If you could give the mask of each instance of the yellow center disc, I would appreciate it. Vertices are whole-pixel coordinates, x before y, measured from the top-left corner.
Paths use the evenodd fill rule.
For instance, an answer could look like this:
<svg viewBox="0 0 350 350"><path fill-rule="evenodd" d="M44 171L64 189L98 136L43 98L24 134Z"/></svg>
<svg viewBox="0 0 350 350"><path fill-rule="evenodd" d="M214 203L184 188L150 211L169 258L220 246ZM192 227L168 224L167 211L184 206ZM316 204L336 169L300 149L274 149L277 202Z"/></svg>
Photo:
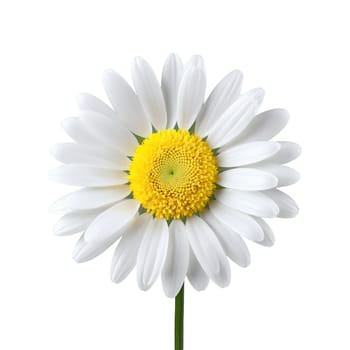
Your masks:
<svg viewBox="0 0 350 350"><path fill-rule="evenodd" d="M205 207L214 191L218 173L217 162L207 142L185 130L172 130L168 129L152 134L139 145L135 151L133 158L130 164L128 177L134 198L139 201L147 212L159 218L178 219L191 216L195 213L201 212Z"/></svg>

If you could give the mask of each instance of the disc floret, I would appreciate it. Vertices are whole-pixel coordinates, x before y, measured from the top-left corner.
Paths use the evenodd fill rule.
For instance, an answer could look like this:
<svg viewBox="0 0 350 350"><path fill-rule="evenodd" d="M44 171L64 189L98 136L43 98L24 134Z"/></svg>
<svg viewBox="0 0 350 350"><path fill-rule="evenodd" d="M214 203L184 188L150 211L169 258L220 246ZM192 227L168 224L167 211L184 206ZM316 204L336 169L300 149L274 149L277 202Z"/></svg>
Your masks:
<svg viewBox="0 0 350 350"><path fill-rule="evenodd" d="M217 161L208 143L196 135L190 133L186 130L175 130L167 129L152 134L141 143L137 148L130 164L128 177L134 198L139 201L146 211L157 218L174 219L186 218L200 212L205 208L215 189L218 172Z"/></svg>

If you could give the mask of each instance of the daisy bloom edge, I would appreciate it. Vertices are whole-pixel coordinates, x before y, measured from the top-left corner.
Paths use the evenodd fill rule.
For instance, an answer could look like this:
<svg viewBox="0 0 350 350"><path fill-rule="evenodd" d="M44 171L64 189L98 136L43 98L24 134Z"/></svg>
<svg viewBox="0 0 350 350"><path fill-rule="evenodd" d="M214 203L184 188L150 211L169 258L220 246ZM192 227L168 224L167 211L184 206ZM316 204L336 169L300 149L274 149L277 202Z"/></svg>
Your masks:
<svg viewBox="0 0 350 350"><path fill-rule="evenodd" d="M52 155L63 164L50 172L50 177L57 182L81 188L55 201L51 206L51 211L63 215L54 227L54 234L61 236L82 233L73 252L73 258L78 262L90 261L117 242L111 265L111 279L117 283L121 282L136 268L137 283L141 290L149 290L160 275L166 296L175 297L179 292L186 277L197 291L205 290L210 280L221 287L228 287L231 276L229 259L242 267L250 265L250 256L246 240L266 246L274 245L274 235L264 218L292 218L298 214L297 202L278 188L295 184L299 179L299 174L286 164L297 158L301 152L300 146L292 142L271 140L288 124L289 115L285 109L275 109L258 113L265 93L260 87L241 94L243 74L237 70L230 72L215 87L206 99L206 75L204 61L199 55L192 56L185 65L176 54L171 54L165 61L160 84L150 65L141 57L135 58L131 70L134 89L118 74L110 69L103 74L103 84L111 106L92 95L84 93L78 96L79 116L64 119L62 126L74 142L57 144L52 147Z"/></svg>

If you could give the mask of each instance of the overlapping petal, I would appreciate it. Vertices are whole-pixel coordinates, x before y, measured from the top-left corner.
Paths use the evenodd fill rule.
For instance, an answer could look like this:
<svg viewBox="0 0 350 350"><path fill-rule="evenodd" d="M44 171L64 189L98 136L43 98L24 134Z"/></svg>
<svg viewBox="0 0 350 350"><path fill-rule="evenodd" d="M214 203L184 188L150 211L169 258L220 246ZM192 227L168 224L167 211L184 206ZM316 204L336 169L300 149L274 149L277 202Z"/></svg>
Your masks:
<svg viewBox="0 0 350 350"><path fill-rule="evenodd" d="M278 217L285 218L290 218L295 217L298 213L299 209L297 204L290 196L283 192L279 190L275 189L271 190L270 190L263 192L268 196L276 203L279 208L279 212Z"/></svg>
<svg viewBox="0 0 350 350"><path fill-rule="evenodd" d="M188 129L192 126L195 121L198 114L202 106L204 100L206 85L206 78L205 73L201 64L195 61L184 71L178 90L176 119L178 126L183 129Z"/></svg>
<svg viewBox="0 0 350 350"><path fill-rule="evenodd" d="M187 273L187 277L192 286L198 291L202 291L206 289L209 283L209 278L199 263L193 252L193 251L190 247L190 252L189 267Z"/></svg>
<svg viewBox="0 0 350 350"><path fill-rule="evenodd" d="M267 159L271 160L271 156L272 157L278 153L281 147L280 143L274 142L253 142L239 145L228 148L220 152L217 157L218 162L221 167L238 167L247 165L252 164L263 161Z"/></svg>
<svg viewBox="0 0 350 350"><path fill-rule="evenodd" d="M115 111L104 102L95 96L88 93L80 93L77 97L77 101L80 109L84 111L90 111L107 116L112 118L116 118L116 114Z"/></svg>
<svg viewBox="0 0 350 350"><path fill-rule="evenodd" d="M230 259L242 267L247 267L250 263L250 254L246 244L240 235L239 235L226 225L221 222L207 209L201 216L213 230L226 254Z"/></svg>
<svg viewBox="0 0 350 350"><path fill-rule="evenodd" d="M216 86L211 93L203 106L202 110L197 119L195 127L195 132L202 137L207 136L212 126L216 121L218 117L222 115L226 110L229 107L233 104L238 97L240 93L242 84L243 76L242 71L235 70L226 75Z"/></svg>
<svg viewBox="0 0 350 350"><path fill-rule="evenodd" d="M294 169L287 166L283 166L278 164L270 163L266 164L262 164L254 165L255 170L265 172L274 176L278 179L278 187L282 187L291 185L299 181L300 177L299 173Z"/></svg>
<svg viewBox="0 0 350 350"><path fill-rule="evenodd" d="M108 248L120 238L124 232L125 227L135 216L140 204L135 201L130 199L119 202L103 212L94 219L85 232L79 239L73 252L73 258L78 262L85 262L94 258L100 254Z"/></svg>
<svg viewBox="0 0 350 350"><path fill-rule="evenodd" d="M171 298L176 296L181 288L187 273L189 264L189 257L190 251L185 226L181 220L173 220L169 227L169 241L167 255L162 273L162 278L163 288L166 295Z"/></svg>
<svg viewBox="0 0 350 350"><path fill-rule="evenodd" d="M266 161L268 161L272 163L284 164L292 161L301 155L301 147L297 144L292 142L282 141L277 141L280 146L280 150L273 156Z"/></svg>
<svg viewBox="0 0 350 350"><path fill-rule="evenodd" d="M273 109L271 110L265 111L255 116L252 121L248 125L244 131L235 139L230 143L226 145L227 147L233 144L245 143L257 141L267 141L271 139L275 136L287 125L289 118L289 114L286 110L282 109Z"/></svg>
<svg viewBox="0 0 350 350"><path fill-rule="evenodd" d="M242 168L236 168L220 172L218 180L218 184L225 187L238 190L247 191L256 191L265 190L269 189L274 188L279 184L277 176L266 169Z"/></svg>
<svg viewBox="0 0 350 350"><path fill-rule="evenodd" d="M148 118L154 127L158 130L165 129L167 124L166 106L164 100L162 90L154 72L150 65L141 57L136 57L132 66L132 74L135 90L140 100L142 106Z"/></svg>
<svg viewBox="0 0 350 350"><path fill-rule="evenodd" d="M209 209L214 216L220 221L242 236L250 240L255 241L262 241L264 238L264 234L262 229L252 217L246 214L242 213L223 204L218 201L215 201L210 204Z"/></svg>
<svg viewBox="0 0 350 350"><path fill-rule="evenodd" d="M212 148L216 148L221 147L228 143L233 141L241 134L254 118L263 100L264 92L261 88L257 88L246 93L239 98L229 107L225 111L222 115L218 117L215 123L210 130L208 134L208 142Z"/></svg>
<svg viewBox="0 0 350 350"><path fill-rule="evenodd" d="M169 231L167 223L164 219L153 219L148 225L139 249L137 260L137 279L140 289L147 290L153 285L160 273L163 267L166 257L169 238Z"/></svg>
<svg viewBox="0 0 350 350"><path fill-rule="evenodd" d="M117 203L105 211L94 220L85 233L84 237L86 241L91 242L95 242L108 239L113 236L116 240L122 234L121 229L133 219L136 214L139 207L139 203L132 199L127 199Z"/></svg>
<svg viewBox="0 0 350 350"><path fill-rule="evenodd" d="M183 70L183 65L180 58L174 54L170 54L166 60L163 68L161 86L163 92L163 96L166 104L167 112L167 128L173 128L176 123L177 102L178 92L179 86L182 78Z"/></svg>
<svg viewBox="0 0 350 350"><path fill-rule="evenodd" d="M51 153L59 162L66 164L81 164L93 166L120 170L124 170L128 169L130 160L123 154L117 150L105 149L107 148L100 145L66 143L55 144L51 149Z"/></svg>
<svg viewBox="0 0 350 350"><path fill-rule="evenodd" d="M230 281L230 268L224 252L215 234L208 224L202 219L197 216L194 216L186 220L186 230L191 247L198 261L208 276L217 284L222 287L226 287Z"/></svg>
<svg viewBox="0 0 350 350"><path fill-rule="evenodd" d="M263 240L259 241L256 241L256 244L257 243L264 246L269 247L273 246L275 241L275 237L273 232L269 225L262 219L260 218L255 218L256 221L259 225L263 231L264 235L264 236Z"/></svg>
<svg viewBox="0 0 350 350"><path fill-rule="evenodd" d="M137 257L140 245L147 226L152 218L146 214L142 215L136 215L134 219L130 222L124 230L123 235L116 248L113 257L111 267L111 278L113 282L119 283L125 279L133 269L136 265Z"/></svg>
<svg viewBox="0 0 350 350"><path fill-rule="evenodd" d="M241 191L229 189L223 189L216 192L216 199L220 202L226 205L231 208L242 212L251 215L259 217L271 218L276 217L279 213L279 208L277 204L267 195L263 192L255 191Z"/></svg>
<svg viewBox="0 0 350 350"><path fill-rule="evenodd" d="M78 233L86 230L92 221L101 213L107 208L104 207L102 208L97 208L89 210L85 210L68 213L61 217L55 225L53 229L55 235L62 236L66 236Z"/></svg>
<svg viewBox="0 0 350 350"><path fill-rule="evenodd" d="M144 111L137 96L128 83L117 73L111 70L106 70L103 76L103 82L107 95L119 118L127 128L137 135L144 137L147 137L152 131L151 124Z"/></svg>
<svg viewBox="0 0 350 350"><path fill-rule="evenodd" d="M85 127L92 136L96 139L104 146L119 150L122 153L126 155L132 155L134 151L138 144L137 140L131 132L116 119L113 120L100 114L93 112L82 112L80 117Z"/></svg>
<svg viewBox="0 0 350 350"><path fill-rule="evenodd" d="M99 187L112 186L119 185L127 183L127 176L125 172L118 170L111 169L105 168L98 168L89 166L81 165L70 165L61 166L54 169L49 172L49 178L56 182L68 185L75 186Z"/></svg>
<svg viewBox="0 0 350 350"><path fill-rule="evenodd" d="M130 192L130 188L126 185L119 185L121 186L105 187L87 187L70 193L62 197L57 200L50 206L50 211L62 214L66 214L71 212L95 209L109 205L114 203L126 197Z"/></svg>
<svg viewBox="0 0 350 350"><path fill-rule="evenodd" d="M94 144L98 143L98 141L88 130L80 118L76 117L68 117L63 120L61 124L66 133L72 138L75 142L83 144Z"/></svg>

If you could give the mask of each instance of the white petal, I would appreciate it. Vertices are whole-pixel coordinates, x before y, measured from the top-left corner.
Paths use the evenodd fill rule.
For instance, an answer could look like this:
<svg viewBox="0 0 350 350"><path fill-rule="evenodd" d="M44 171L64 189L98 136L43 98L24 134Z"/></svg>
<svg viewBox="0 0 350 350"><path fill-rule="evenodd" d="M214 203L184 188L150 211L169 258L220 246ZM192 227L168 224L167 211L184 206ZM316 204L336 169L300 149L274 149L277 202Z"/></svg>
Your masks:
<svg viewBox="0 0 350 350"><path fill-rule="evenodd" d="M83 110L88 111L92 111L112 118L116 118L116 114L108 105L98 98L93 95L86 93L80 93L77 97L77 101L80 109Z"/></svg>
<svg viewBox="0 0 350 350"><path fill-rule="evenodd" d="M221 186L244 191L256 191L270 189L276 187L278 183L278 178L269 172L256 169L248 168L237 168L224 171L220 173L218 178L218 182Z"/></svg>
<svg viewBox="0 0 350 350"><path fill-rule="evenodd" d="M167 255L162 273L162 278L163 288L166 296L172 298L176 296L180 290L184 282L188 268L189 262L189 244L188 244L186 232L184 224L179 220L173 220L169 228L169 242Z"/></svg>
<svg viewBox="0 0 350 350"><path fill-rule="evenodd" d="M167 109L167 127L172 129L175 125L176 121L176 115L177 103L178 89L182 78L183 70L183 65L179 57L174 54L170 54L165 62L163 69L161 86L162 88L163 94Z"/></svg>
<svg viewBox="0 0 350 350"><path fill-rule="evenodd" d="M120 186L101 188L84 188L73 192L60 198L53 203L50 207L50 211L65 214L71 212L83 210L88 210L102 207L107 205L112 204L126 197L130 192L129 186L125 185L120 185Z"/></svg>
<svg viewBox="0 0 350 350"><path fill-rule="evenodd" d="M140 246L137 259L137 277L139 288L142 290L148 290L156 280L160 272L163 267L167 252L168 245L169 233L167 222L163 219L153 219L148 226Z"/></svg>
<svg viewBox="0 0 350 350"><path fill-rule="evenodd" d="M263 217L272 218L277 216L279 212L279 208L275 202L268 196L261 192L255 191L241 191L229 189L221 189L223 190L218 190L215 196L217 200L229 207L247 214L259 217Z"/></svg>
<svg viewBox="0 0 350 350"><path fill-rule="evenodd" d="M220 153L217 157L220 167L235 167L242 166L259 162L270 158L274 155L279 151L281 147L279 143L275 142L253 142L251 143L243 144L226 149Z"/></svg>
<svg viewBox="0 0 350 350"><path fill-rule="evenodd" d="M112 261L111 268L111 278L116 284L122 281L126 278L136 265L138 251L144 234L151 218L151 216L146 214L140 215L136 215L134 219L129 223L125 229L122 237L115 250Z"/></svg>
<svg viewBox="0 0 350 350"><path fill-rule="evenodd" d="M99 187L119 185L127 183L127 174L119 170L108 169L104 168L95 168L90 166L80 165L64 165L54 169L49 172L49 178L54 181L68 185L77 186Z"/></svg>
<svg viewBox="0 0 350 350"><path fill-rule="evenodd" d="M84 234L83 234L77 242L72 254L73 259L77 262L80 263L86 262L96 257L102 253L112 245L116 241L114 237L109 240L101 241L94 243L85 241Z"/></svg>
<svg viewBox="0 0 350 350"><path fill-rule="evenodd" d="M112 119L96 113L92 112L81 112L81 119L89 133L93 135L101 143L114 149L118 150L124 154L133 155L135 149L138 145L137 141L133 134L126 128L116 119Z"/></svg>
<svg viewBox="0 0 350 350"><path fill-rule="evenodd" d="M51 149L51 154L59 161L66 164L82 164L89 165L97 167L103 167L115 169L120 170L124 170L128 169L130 161L127 157L116 150L111 150L107 149L98 145L93 145L70 143L62 143L54 145Z"/></svg>
<svg viewBox="0 0 350 350"><path fill-rule="evenodd" d="M208 135L210 129L215 122L218 117L222 115L225 111L238 97L240 93L242 84L243 76L241 72L237 70L235 70L226 75L215 87L205 103L202 111L196 121L195 130L196 134L200 135L202 138Z"/></svg>
<svg viewBox="0 0 350 350"><path fill-rule="evenodd" d="M268 160L268 162L275 163L284 164L289 162L297 158L301 153L301 147L297 144L292 142L282 141L278 141L278 143L281 147L279 151L272 157Z"/></svg>
<svg viewBox="0 0 350 350"><path fill-rule="evenodd" d="M289 119L289 115L287 111L283 109L272 109L259 114L253 120L248 126L244 132L237 138L234 141L235 144L242 143L257 141L268 141L280 132L287 124Z"/></svg>
<svg viewBox="0 0 350 350"><path fill-rule="evenodd" d="M248 98L254 98L257 102L260 106L261 105L264 99L265 93L263 89L261 88L256 88L252 89L243 94L242 96L246 96Z"/></svg>
<svg viewBox="0 0 350 350"><path fill-rule="evenodd" d="M245 129L255 116L262 102L264 91L259 88L252 90L243 95L228 108L225 111L222 115L217 117L214 125L210 129L208 135L208 142L212 148L218 148L230 142L240 135L244 129Z"/></svg>
<svg viewBox="0 0 350 350"><path fill-rule="evenodd" d="M244 241L241 236L236 233L227 226L219 221L209 210L206 210L201 216L210 226L216 235L218 239L227 256L233 261L242 267L247 267L250 263L251 260L249 251Z"/></svg>
<svg viewBox="0 0 350 350"><path fill-rule="evenodd" d="M53 229L55 235L64 236L73 234L85 231L90 224L100 213L106 209L106 208L93 209L95 210L83 211L77 212L65 215L58 220Z"/></svg>
<svg viewBox="0 0 350 350"><path fill-rule="evenodd" d="M213 201L209 206L210 210L217 219L226 225L234 231L244 237L250 240L257 241L263 240L264 236L263 232L261 228L251 216L241 213L238 211L228 207L225 205L217 201Z"/></svg>
<svg viewBox="0 0 350 350"><path fill-rule="evenodd" d="M81 118L75 117L70 117L64 119L61 124L66 133L75 141L79 143L85 144L96 143L96 139L93 136L87 129L80 119Z"/></svg>
<svg viewBox="0 0 350 350"><path fill-rule="evenodd" d="M117 112L118 116L122 121L126 127L134 133L143 137L147 137L152 131L151 125L141 106L139 99L126 81L118 74L111 70L107 70L103 76L103 83L108 97L112 105Z"/></svg>
<svg viewBox="0 0 350 350"><path fill-rule="evenodd" d="M203 58L199 55L192 55L186 63L184 69L185 71L189 69L195 68L199 68L200 69L205 73L205 64Z"/></svg>
<svg viewBox="0 0 350 350"><path fill-rule="evenodd" d="M123 232L121 229L131 221L135 216L137 212L139 207L139 203L132 199L128 199L117 203L105 211L94 220L86 231L84 237L85 241L88 242L95 243L93 242L106 241L112 239L116 240L120 237Z"/></svg>
<svg viewBox="0 0 350 350"><path fill-rule="evenodd" d="M101 214L92 222L85 233L81 237L77 243L73 253L73 259L78 262L85 262L94 258L103 252L114 243L116 242L119 237L123 234L126 226L133 218L136 214L139 204L135 201L130 199L118 203Z"/></svg>
<svg viewBox="0 0 350 350"><path fill-rule="evenodd" d="M278 217L283 218L290 218L295 217L298 213L299 209L297 203L289 196L285 193L276 189L272 190L269 190L264 192L268 196L277 204L280 210Z"/></svg>
<svg viewBox="0 0 350 350"><path fill-rule="evenodd" d="M202 291L206 289L209 283L209 279L207 275L203 269L200 265L191 248L190 247L190 252L189 267L187 273L187 277L192 286L198 291Z"/></svg>
<svg viewBox="0 0 350 350"><path fill-rule="evenodd" d="M184 73L179 87L177 104L177 123L180 128L185 129L189 129L195 121L196 117L202 106L204 98L206 85L206 79L204 71L198 67L194 67L187 69Z"/></svg>
<svg viewBox="0 0 350 350"><path fill-rule="evenodd" d="M152 124L158 131L166 128L166 108L161 88L154 72L149 64L141 57L136 57L132 66L132 76L136 93L140 100L142 106L148 118Z"/></svg>
<svg viewBox="0 0 350 350"><path fill-rule="evenodd" d="M284 166L273 164L258 164L260 165L255 165L254 167L261 170L274 175L278 180L278 187L288 186L293 184L299 181L300 177L299 173L296 170L286 166Z"/></svg>
<svg viewBox="0 0 350 350"><path fill-rule="evenodd" d="M193 216L186 219L186 230L191 247L202 268L215 283L222 287L226 287L230 282L230 267L223 249L214 233L208 224L202 219L197 216Z"/></svg>
<svg viewBox="0 0 350 350"><path fill-rule="evenodd" d="M263 219L259 218L255 218L256 221L260 226L263 230L264 234L264 239L260 241L256 241L256 243L257 243L264 246L269 247L273 246L275 241L275 237L272 230Z"/></svg>

